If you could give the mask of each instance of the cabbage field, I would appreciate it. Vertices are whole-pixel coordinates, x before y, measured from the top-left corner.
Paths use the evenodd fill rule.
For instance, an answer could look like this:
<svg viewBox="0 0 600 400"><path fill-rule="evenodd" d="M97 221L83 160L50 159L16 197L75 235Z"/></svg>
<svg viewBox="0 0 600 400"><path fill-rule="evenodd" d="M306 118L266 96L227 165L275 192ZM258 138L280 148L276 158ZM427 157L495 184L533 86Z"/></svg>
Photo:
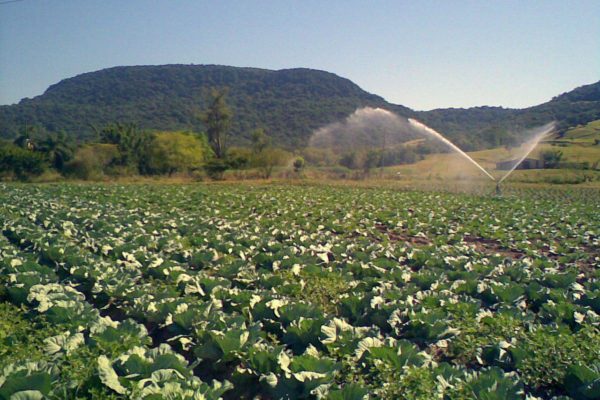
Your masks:
<svg viewBox="0 0 600 400"><path fill-rule="evenodd" d="M253 185L116 185L22 185L0 183L0 399L380 399L600 399L600 191L596 189L512 187L500 197L487 194L392 189L275 184Z"/></svg>

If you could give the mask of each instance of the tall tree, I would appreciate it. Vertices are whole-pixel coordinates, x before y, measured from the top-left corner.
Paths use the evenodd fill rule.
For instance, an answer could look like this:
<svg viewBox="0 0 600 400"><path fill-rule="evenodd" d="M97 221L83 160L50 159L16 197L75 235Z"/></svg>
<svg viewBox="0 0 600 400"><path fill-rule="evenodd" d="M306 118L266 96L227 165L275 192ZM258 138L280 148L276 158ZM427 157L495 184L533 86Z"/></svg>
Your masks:
<svg viewBox="0 0 600 400"><path fill-rule="evenodd" d="M67 161L69 161L73 154L73 147L71 143L69 143L66 133L61 131L57 134L50 134L44 139L39 142L36 150L46 154L51 165L53 167L59 171L62 171Z"/></svg>
<svg viewBox="0 0 600 400"><path fill-rule="evenodd" d="M140 130L135 123L124 124L117 123L106 126L100 130L95 129L98 136L99 136L102 143L115 144L119 150L120 156L117 164L123 166L137 169L139 173L146 173L149 151L153 137L150 133Z"/></svg>
<svg viewBox="0 0 600 400"><path fill-rule="evenodd" d="M111 166L117 165L120 158L120 153L117 145L108 143L89 143L78 149L74 154L71 160L65 165L64 172L68 175L81 179L102 179L107 175L111 175L112 171L110 171Z"/></svg>
<svg viewBox="0 0 600 400"><path fill-rule="evenodd" d="M265 134L263 128L255 128L251 133L251 139L253 152L256 154L260 154L263 150L271 145L271 138Z"/></svg>
<svg viewBox="0 0 600 400"><path fill-rule="evenodd" d="M218 159L223 159L226 154L226 144L232 117L232 113L226 102L226 97L228 92L228 88L221 89L211 88L210 95L210 103L209 108L202 113L199 120L204 124L210 145Z"/></svg>

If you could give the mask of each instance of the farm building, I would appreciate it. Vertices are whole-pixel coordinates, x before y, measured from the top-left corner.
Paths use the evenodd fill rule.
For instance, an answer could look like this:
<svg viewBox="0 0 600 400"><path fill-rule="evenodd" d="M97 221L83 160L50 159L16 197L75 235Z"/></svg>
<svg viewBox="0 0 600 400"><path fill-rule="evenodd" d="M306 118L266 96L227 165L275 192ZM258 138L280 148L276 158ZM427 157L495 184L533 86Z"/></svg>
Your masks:
<svg viewBox="0 0 600 400"><path fill-rule="evenodd" d="M516 169L539 169L543 168L543 163L541 160L530 158L526 158L518 165ZM496 164L496 170L509 170L518 162L518 158L513 160L501 161Z"/></svg>

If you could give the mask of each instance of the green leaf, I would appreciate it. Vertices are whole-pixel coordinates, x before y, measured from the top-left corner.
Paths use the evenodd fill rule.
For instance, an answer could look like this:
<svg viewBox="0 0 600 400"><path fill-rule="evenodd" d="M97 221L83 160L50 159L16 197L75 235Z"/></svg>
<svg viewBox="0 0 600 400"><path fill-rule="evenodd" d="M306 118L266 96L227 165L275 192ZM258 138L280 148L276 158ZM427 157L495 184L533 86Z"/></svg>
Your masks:
<svg viewBox="0 0 600 400"><path fill-rule="evenodd" d="M60 353L65 352L67 355L77 348L85 343L85 340L83 334L78 332L72 336L69 331L64 334L48 338L44 340L44 349L47 354L52 355L60 355Z"/></svg>
<svg viewBox="0 0 600 400"><path fill-rule="evenodd" d="M13 394L10 398L10 400L41 400L44 398L44 394L37 390L27 390L25 391L21 391Z"/></svg>
<svg viewBox="0 0 600 400"><path fill-rule="evenodd" d="M194 348L194 352L195 356L201 359L207 360L211 360L215 361L220 359L224 355L218 343L211 338L208 338L205 342L200 344Z"/></svg>
<svg viewBox="0 0 600 400"><path fill-rule="evenodd" d="M98 357L98 371L101 382L105 385L113 390L119 394L127 394L127 389L123 386L122 386L115 371L112 366L109 359L106 356L102 355Z"/></svg>
<svg viewBox="0 0 600 400"><path fill-rule="evenodd" d="M290 370L294 372L305 371L315 372L322 373L328 373L334 370L339 368L334 362L330 360L317 358L307 355L301 355L303 356L294 357L290 365Z"/></svg>
<svg viewBox="0 0 600 400"><path fill-rule="evenodd" d="M29 391L38 391L46 395L51 389L51 376L45 372L35 372L28 375L26 370L22 370L8 377L0 389L0 399L9 399L14 394L18 392Z"/></svg>
<svg viewBox="0 0 600 400"><path fill-rule="evenodd" d="M185 375L190 375L186 367L178 357L174 354L159 354L156 358L150 368L151 371L157 371L163 369L172 369L177 371Z"/></svg>
<svg viewBox="0 0 600 400"><path fill-rule="evenodd" d="M419 353L419 349L411 343L405 340L400 340L398 348L384 347L373 347L369 349L370 357L382 360L391 366L400 371L405 366L421 366L424 360L423 356Z"/></svg>
<svg viewBox="0 0 600 400"><path fill-rule="evenodd" d="M214 338L219 345L224 355L237 351L239 351L246 341L250 333L246 330L237 329L233 329L226 332L223 336L215 335Z"/></svg>
<svg viewBox="0 0 600 400"><path fill-rule="evenodd" d="M117 370L123 375L134 375L146 376L150 374L149 369L148 363L140 355L136 354L131 354L121 366L117 361Z"/></svg>
<svg viewBox="0 0 600 400"><path fill-rule="evenodd" d="M364 388L356 384L351 383L351 384L345 386L343 389L330 391L327 397L327 400L363 400L368 393L367 389Z"/></svg>
<svg viewBox="0 0 600 400"><path fill-rule="evenodd" d="M250 364L254 370L261 374L266 375L270 372L275 371L277 367L277 360L275 351L271 352L263 350L259 350L255 348L250 348L248 355L248 360Z"/></svg>
<svg viewBox="0 0 600 400"><path fill-rule="evenodd" d="M581 389L580 390L581 393L589 399L600 399L600 378L596 379L592 382L588 384Z"/></svg>
<svg viewBox="0 0 600 400"><path fill-rule="evenodd" d="M475 378L466 385L473 393L477 399L488 400L522 400L522 384L513 380L504 374L504 373L499 367L494 367L490 369L483 371Z"/></svg>
<svg viewBox="0 0 600 400"><path fill-rule="evenodd" d="M589 397L584 391L591 394L590 389L597 388L600 383L600 374L591 369L586 366L580 365L572 365L568 370L564 380L566 389L569 394L577 399L595 399L599 397Z"/></svg>

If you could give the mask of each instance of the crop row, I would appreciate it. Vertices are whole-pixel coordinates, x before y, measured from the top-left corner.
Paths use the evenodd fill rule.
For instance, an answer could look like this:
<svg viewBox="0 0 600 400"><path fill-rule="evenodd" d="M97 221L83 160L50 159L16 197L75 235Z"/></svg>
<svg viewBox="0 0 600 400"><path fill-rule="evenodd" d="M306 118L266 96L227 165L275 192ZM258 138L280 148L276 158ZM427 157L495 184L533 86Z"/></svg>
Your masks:
<svg viewBox="0 0 600 400"><path fill-rule="evenodd" d="M205 394L233 398L301 398L425 397L476 398L491 392L502 398L569 395L589 399L599 375L593 364L600 356L599 316L600 309L598 204L580 201L568 192L562 201L551 195L516 194L503 198L393 190L286 186L6 186L2 192L2 278L6 285L6 298L67 327L60 339L66 348L48 355L47 367L64 362L70 345L96 349L96 378L114 395L146 397L151 387L170 388L183 398L201 389ZM97 345L98 321L104 321L115 343L132 344L112 351L108 345ZM157 354L168 354L174 363L152 368Z"/></svg>

